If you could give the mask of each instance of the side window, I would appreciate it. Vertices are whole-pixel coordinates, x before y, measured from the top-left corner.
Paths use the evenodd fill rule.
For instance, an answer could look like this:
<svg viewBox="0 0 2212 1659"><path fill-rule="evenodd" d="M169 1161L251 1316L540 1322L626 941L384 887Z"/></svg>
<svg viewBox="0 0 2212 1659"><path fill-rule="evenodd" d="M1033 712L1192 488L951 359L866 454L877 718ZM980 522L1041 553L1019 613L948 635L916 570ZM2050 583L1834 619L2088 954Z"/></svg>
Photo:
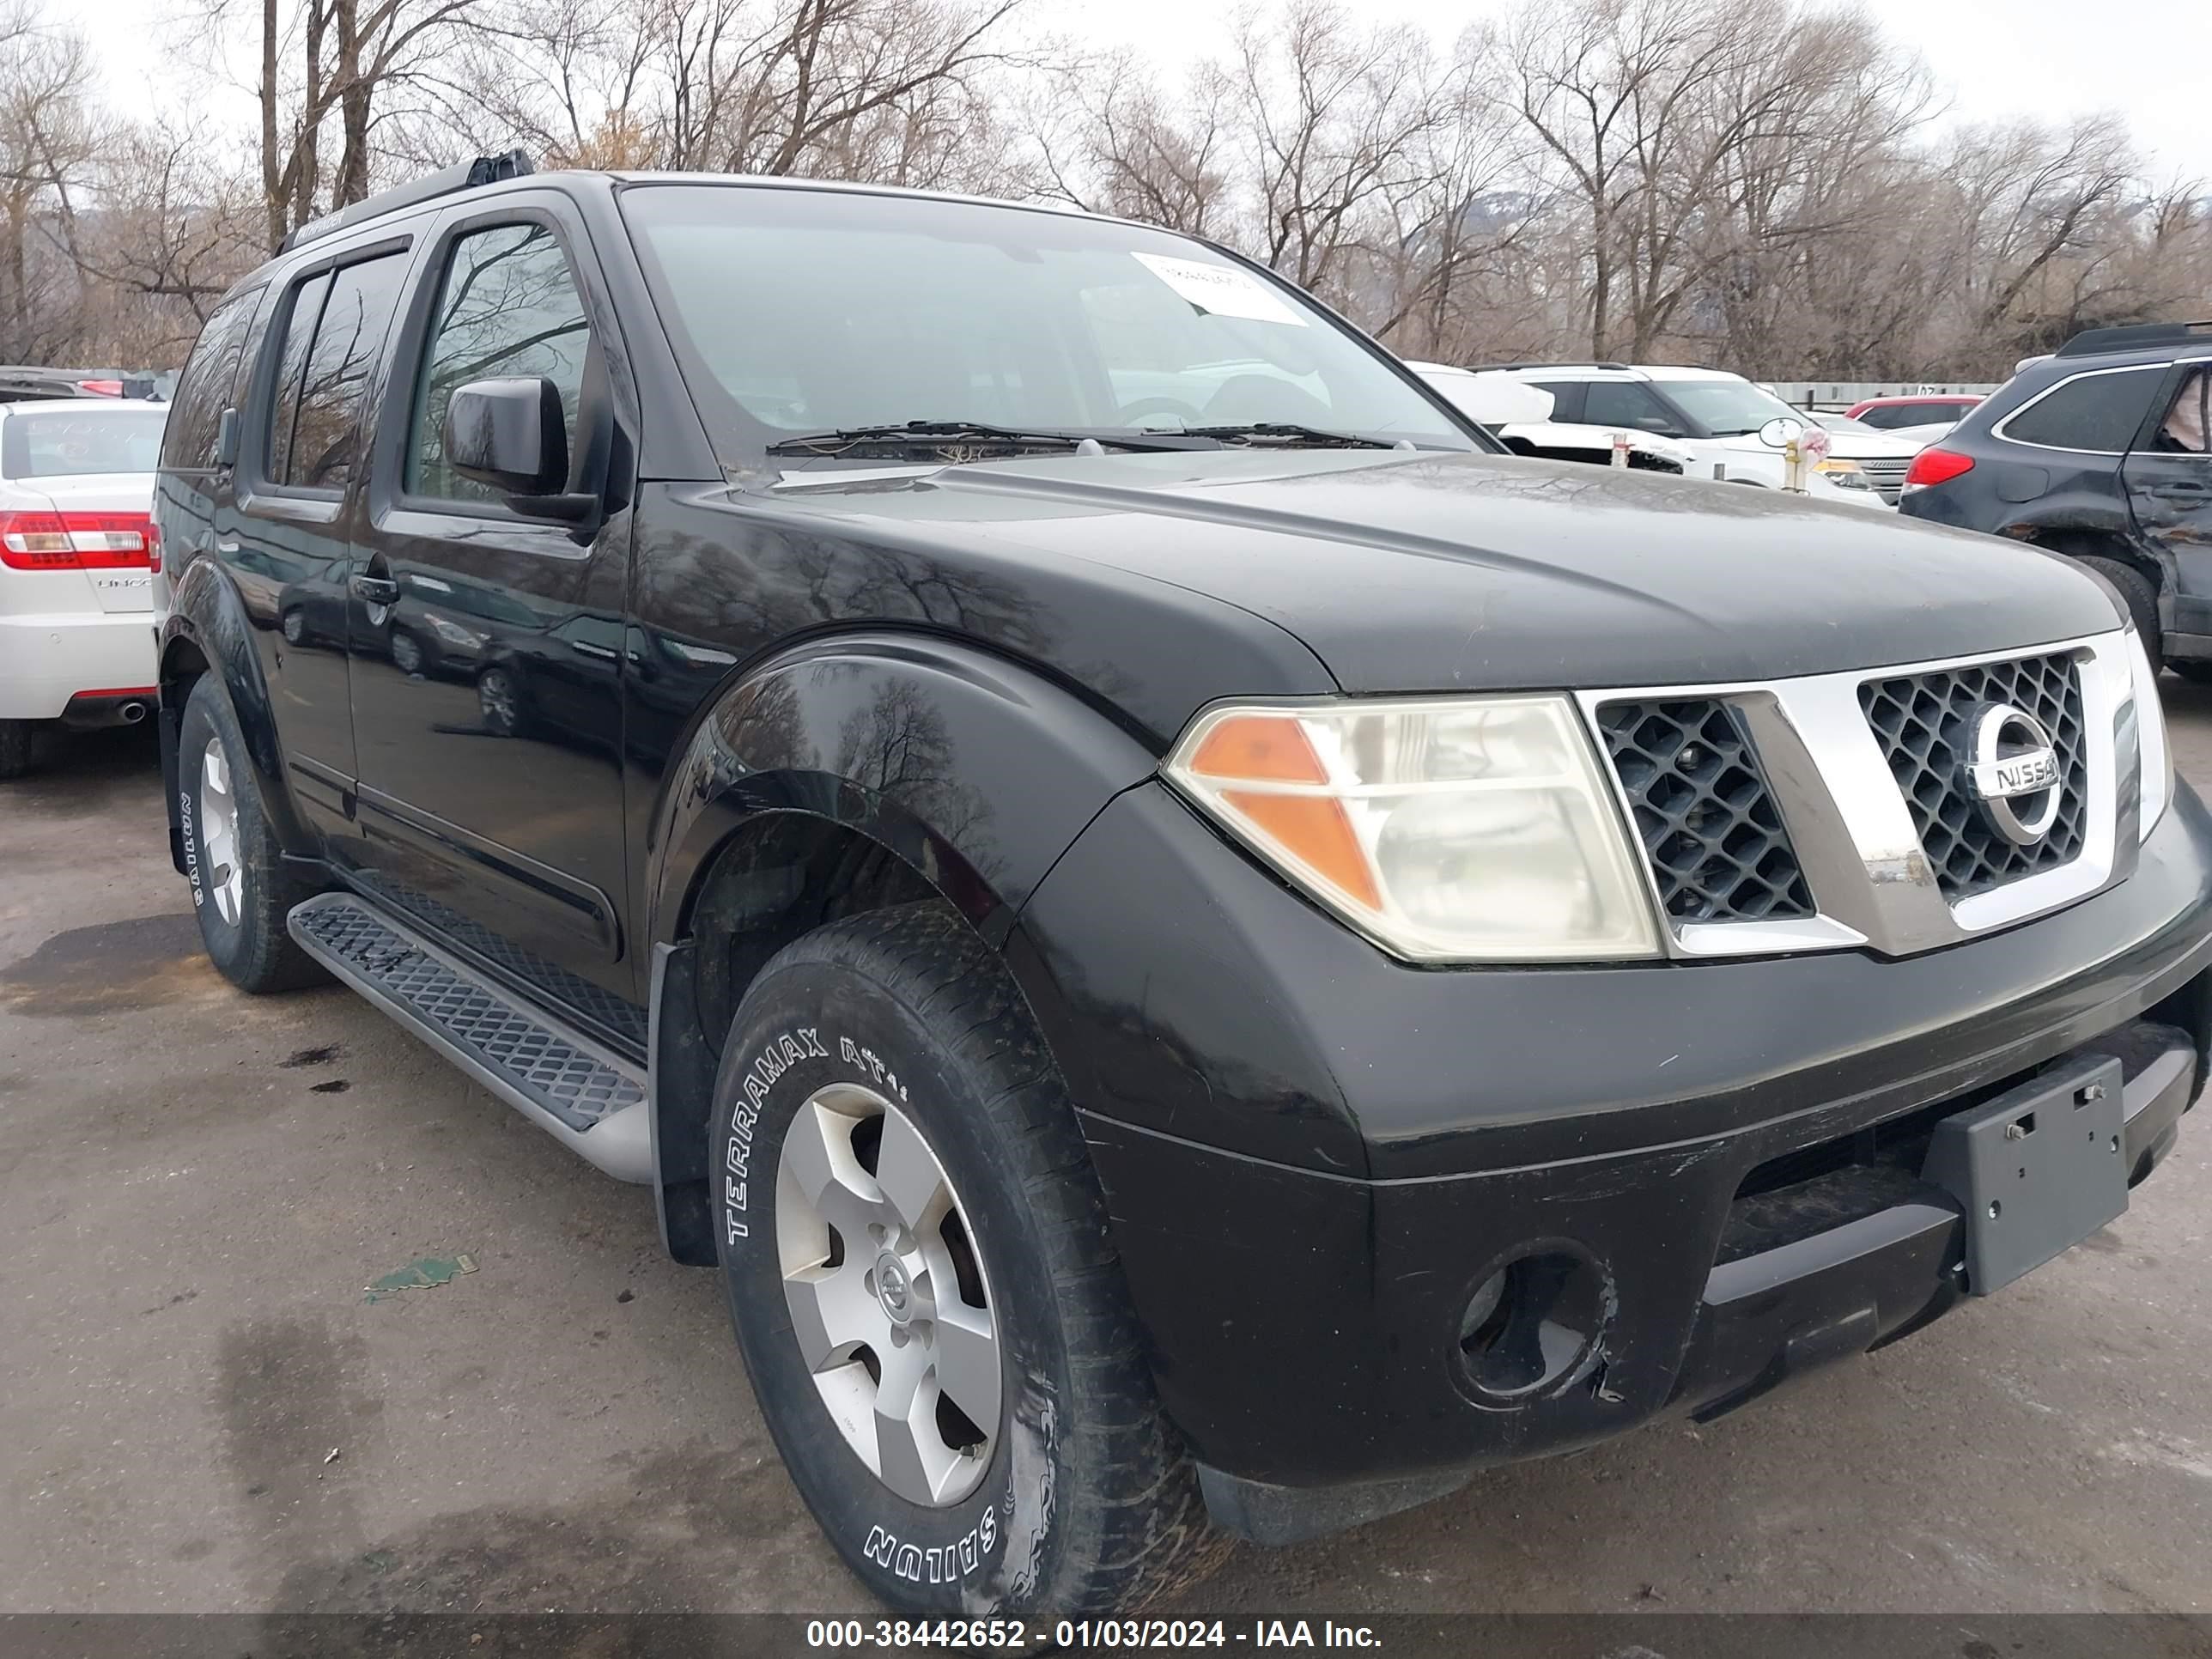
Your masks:
<svg viewBox="0 0 2212 1659"><path fill-rule="evenodd" d="M238 367L247 333L264 289L258 287L228 297L208 319L183 372L172 402L161 465L169 468L205 470L215 467L222 412L230 405Z"/></svg>
<svg viewBox="0 0 2212 1659"><path fill-rule="evenodd" d="M2185 377L2149 447L2166 453L2202 455L2212 453L2212 368L2200 368Z"/></svg>
<svg viewBox="0 0 2212 1659"><path fill-rule="evenodd" d="M1672 435L1678 432L1677 423L1649 388L1633 382L1596 382L1588 385L1583 422L1613 428L1626 428Z"/></svg>
<svg viewBox="0 0 2212 1659"><path fill-rule="evenodd" d="M1933 405L1923 406L1904 404L1900 405L1878 405L1867 409L1856 417L1861 423L1881 429L1892 429L1923 423L1930 423L1945 418L1954 411L1948 407Z"/></svg>
<svg viewBox="0 0 2212 1659"><path fill-rule="evenodd" d="M270 405L264 476L268 481L280 483L286 479L303 370L331 283L330 273L321 273L301 283L293 291L288 308L282 349Z"/></svg>
<svg viewBox="0 0 2212 1659"><path fill-rule="evenodd" d="M556 385L573 441L591 335L577 286L558 240L542 225L516 224L473 231L453 242L432 314L407 444L404 488L410 494L447 500L492 501L497 492L456 474L446 463L442 435L447 404L459 386L485 378L544 377Z"/></svg>
<svg viewBox="0 0 2212 1659"><path fill-rule="evenodd" d="M392 320L408 263L404 253L394 253L340 268L334 273L301 379L286 466L281 472L271 467L272 480L289 485L318 490L343 490L350 480L371 373Z"/></svg>
<svg viewBox="0 0 2212 1659"><path fill-rule="evenodd" d="M2086 375L2062 385L2002 422L2001 436L2014 441L2059 448L2118 454L2129 450L2148 411L2151 400L2168 371L2164 365Z"/></svg>
<svg viewBox="0 0 2212 1659"><path fill-rule="evenodd" d="M1551 419L1554 423L1572 424L1583 422L1584 384L1577 382L1538 382L1538 388L1551 393L1555 400Z"/></svg>

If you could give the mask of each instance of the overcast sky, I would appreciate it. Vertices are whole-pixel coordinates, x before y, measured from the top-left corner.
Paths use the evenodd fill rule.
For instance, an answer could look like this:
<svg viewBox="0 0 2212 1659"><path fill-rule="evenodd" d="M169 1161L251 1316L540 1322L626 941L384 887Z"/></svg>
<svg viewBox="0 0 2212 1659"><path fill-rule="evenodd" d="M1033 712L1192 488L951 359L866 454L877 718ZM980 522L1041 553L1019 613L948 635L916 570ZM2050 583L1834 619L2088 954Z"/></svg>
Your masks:
<svg viewBox="0 0 2212 1659"><path fill-rule="evenodd" d="M2054 118L2106 109L2125 114L2159 173L2181 171L2212 181L2212 4L2204 0L1863 0L1864 8L1887 33L1920 50L1959 119L1988 119L2023 114ZM224 97L193 82L177 68L169 16L182 9L173 0L67 0L56 9L88 33L102 58L112 98L125 108L235 103L241 128L251 126L252 110L237 94ZM1042 0L1040 21L1102 45L1138 46L1171 66L1223 48L1235 9L1233 0ZM1468 22L1502 9L1503 0L1356 0L1358 14L1420 23L1447 46Z"/></svg>

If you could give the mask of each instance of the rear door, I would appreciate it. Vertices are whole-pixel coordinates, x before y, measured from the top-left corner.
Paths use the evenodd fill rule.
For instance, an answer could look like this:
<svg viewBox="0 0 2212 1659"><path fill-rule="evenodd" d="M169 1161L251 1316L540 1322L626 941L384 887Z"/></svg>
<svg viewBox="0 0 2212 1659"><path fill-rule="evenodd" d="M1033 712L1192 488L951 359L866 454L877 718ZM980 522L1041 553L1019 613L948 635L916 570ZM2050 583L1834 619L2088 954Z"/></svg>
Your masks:
<svg viewBox="0 0 2212 1659"><path fill-rule="evenodd" d="M594 532L523 515L447 465L441 430L447 401L460 385L497 377L545 377L558 388L574 458L607 454L617 421L607 372L615 327L587 240L563 197L535 193L503 195L495 206L453 210L441 227L401 334L378 432L377 472L360 548L364 574L392 597L352 634L352 696L360 757L359 814L379 892L573 1008L607 1006L590 988L633 990L614 895L624 890L621 780L622 632L629 517L620 512Z"/></svg>
<svg viewBox="0 0 2212 1659"><path fill-rule="evenodd" d="M348 797L357 774L349 698L346 631L333 623L347 611L355 570L351 544L357 519L357 485L365 445L361 419L413 256L406 237L342 253L295 275L264 343L248 407L239 463L234 533L217 543L217 556L228 562L255 623L296 801L325 835L342 839L349 834Z"/></svg>
<svg viewBox="0 0 2212 1659"><path fill-rule="evenodd" d="M2176 634L2212 635L2212 359L2179 362L2166 381L2121 470L2136 528L2171 562L2174 574L2172 614L2167 624Z"/></svg>

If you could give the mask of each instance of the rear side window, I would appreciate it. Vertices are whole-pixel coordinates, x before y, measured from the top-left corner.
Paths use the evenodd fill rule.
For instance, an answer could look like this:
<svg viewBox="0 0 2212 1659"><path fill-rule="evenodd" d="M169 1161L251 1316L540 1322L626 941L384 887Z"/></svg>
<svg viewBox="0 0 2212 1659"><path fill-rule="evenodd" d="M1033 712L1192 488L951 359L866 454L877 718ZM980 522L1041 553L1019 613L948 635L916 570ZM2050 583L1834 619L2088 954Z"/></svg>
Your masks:
<svg viewBox="0 0 2212 1659"><path fill-rule="evenodd" d="M404 488L410 494L448 500L493 501L498 492L459 476L446 465L442 428L453 392L465 384L486 378L549 378L557 388L573 443L591 334L577 286L558 240L541 224L515 224L484 229L459 237L453 245L432 317L407 445Z"/></svg>
<svg viewBox="0 0 2212 1659"><path fill-rule="evenodd" d="M271 483L285 482L303 369L331 284L331 274L325 272L308 279L294 290L289 306L267 436L265 477Z"/></svg>
<svg viewBox="0 0 2212 1659"><path fill-rule="evenodd" d="M176 469L207 470L215 467L222 413L230 404L242 350L264 289L257 288L229 296L209 317L179 380L169 415L161 465Z"/></svg>
<svg viewBox="0 0 2212 1659"><path fill-rule="evenodd" d="M1582 423L1585 384L1577 382L1536 382L1538 388L1552 394L1554 399L1554 409L1551 418L1554 422L1567 424Z"/></svg>
<svg viewBox="0 0 2212 1659"><path fill-rule="evenodd" d="M17 410L0 429L0 473L11 479L151 472L155 467L169 411L157 407L105 407L58 402L44 409Z"/></svg>
<svg viewBox="0 0 2212 1659"><path fill-rule="evenodd" d="M2086 374L2063 383L2002 422L1998 435L2008 441L2051 447L2116 454L2127 452L2148 413L2153 397L2163 383L2168 370L2162 365Z"/></svg>
<svg viewBox="0 0 2212 1659"><path fill-rule="evenodd" d="M404 253L395 253L341 268L332 274L299 383L290 435L282 470L271 464L270 481L307 489L341 491L350 480L369 380L396 310L408 263Z"/></svg>

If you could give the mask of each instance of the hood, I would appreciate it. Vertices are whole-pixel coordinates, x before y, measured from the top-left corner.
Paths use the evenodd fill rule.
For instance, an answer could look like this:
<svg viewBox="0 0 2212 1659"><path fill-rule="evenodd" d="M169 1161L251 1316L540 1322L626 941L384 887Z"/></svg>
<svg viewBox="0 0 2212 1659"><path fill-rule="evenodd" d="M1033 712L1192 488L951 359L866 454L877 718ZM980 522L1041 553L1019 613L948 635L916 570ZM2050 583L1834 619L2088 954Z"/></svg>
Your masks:
<svg viewBox="0 0 2212 1659"><path fill-rule="evenodd" d="M984 557L999 565L1085 561L1220 599L1281 627L1308 646L1347 692L1550 689L1733 681L1865 668L2032 646L2118 628L2113 603L2094 580L2060 559L2002 540L1750 489L1607 467L1478 454L1225 451L1029 460L856 476L832 471L791 474L772 493L780 509L838 520L848 533L924 546L947 563ZM1218 695L1267 692L1273 687L1221 684Z"/></svg>

